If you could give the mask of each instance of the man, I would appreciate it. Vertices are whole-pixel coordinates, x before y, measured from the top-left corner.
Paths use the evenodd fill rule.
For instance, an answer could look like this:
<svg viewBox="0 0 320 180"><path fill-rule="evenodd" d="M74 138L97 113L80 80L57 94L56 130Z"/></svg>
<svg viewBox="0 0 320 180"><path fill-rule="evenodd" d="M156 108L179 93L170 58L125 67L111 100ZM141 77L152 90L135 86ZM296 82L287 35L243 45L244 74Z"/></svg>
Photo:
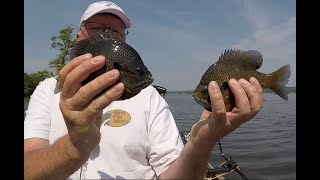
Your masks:
<svg viewBox="0 0 320 180"><path fill-rule="evenodd" d="M25 179L156 179L203 179L211 152L215 144L222 138L256 115L262 107L263 99L262 89L259 83L255 78L251 78L249 82L243 79L237 81L233 79L229 81L229 85L236 98L236 108L226 113L220 90L214 81L209 84L208 91L212 104L212 113L205 110L200 118L201 120L192 127L189 140L184 147L180 137L175 122L166 102L152 86L148 86L137 95L127 100L116 101L124 91L124 84L115 82L119 79L119 70L113 70L101 75L82 87L81 82L91 73L101 68L105 62L105 57L101 56L92 57L90 53L75 58L66 65L59 73L59 79L61 87L61 93L55 94L54 92L57 82L55 78L49 78L40 83L31 97L25 119L24 168ZM82 17L80 23L80 28L77 34L77 41L87 38L98 31L113 30L121 41L126 41L126 29L131 27L130 20L120 7L111 2L103 1L89 5ZM112 87L99 96L95 96L108 87Z"/></svg>

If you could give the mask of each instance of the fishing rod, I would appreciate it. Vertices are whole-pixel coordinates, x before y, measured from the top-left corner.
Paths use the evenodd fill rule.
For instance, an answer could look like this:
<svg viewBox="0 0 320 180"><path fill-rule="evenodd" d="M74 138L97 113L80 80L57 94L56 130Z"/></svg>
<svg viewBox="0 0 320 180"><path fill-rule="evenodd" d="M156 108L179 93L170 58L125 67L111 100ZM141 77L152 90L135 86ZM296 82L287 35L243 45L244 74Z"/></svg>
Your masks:
<svg viewBox="0 0 320 180"><path fill-rule="evenodd" d="M207 180L212 179L216 179L220 177L233 171L237 171L240 176L245 180L249 180L248 179L240 170L239 167L234 160L231 159L231 156L229 159L225 157L224 152L223 154L222 146L220 141L218 141L219 144L220 154L225 160L219 167L215 167L208 163L208 168L206 174L206 178ZM186 144L189 139L190 133L187 134L189 135L185 135L181 132L180 131L180 135L184 144Z"/></svg>
<svg viewBox="0 0 320 180"><path fill-rule="evenodd" d="M238 173L244 180L248 180L248 179L240 170L238 165L232 160L231 161L231 156L229 159L225 157L223 152L222 149L221 143L219 140L218 144L219 143L220 154L226 161L227 162L232 165L233 164L237 166L237 167L233 169L237 172L238 172Z"/></svg>

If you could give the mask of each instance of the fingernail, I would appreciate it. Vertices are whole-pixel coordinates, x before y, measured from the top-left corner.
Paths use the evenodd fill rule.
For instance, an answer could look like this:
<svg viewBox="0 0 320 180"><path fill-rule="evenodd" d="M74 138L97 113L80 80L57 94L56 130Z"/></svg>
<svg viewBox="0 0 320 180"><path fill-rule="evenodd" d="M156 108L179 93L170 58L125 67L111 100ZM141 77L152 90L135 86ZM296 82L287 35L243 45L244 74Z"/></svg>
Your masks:
<svg viewBox="0 0 320 180"><path fill-rule="evenodd" d="M82 56L83 59L87 59L92 57L91 53L87 53Z"/></svg>
<svg viewBox="0 0 320 180"><path fill-rule="evenodd" d="M112 79L118 74L118 71L114 69L106 73L107 78Z"/></svg>
<svg viewBox="0 0 320 180"><path fill-rule="evenodd" d="M121 91L122 87L122 83L118 83L118 84L114 86L113 91L115 93L119 94Z"/></svg>
<svg viewBox="0 0 320 180"><path fill-rule="evenodd" d="M255 84L259 83L257 79L254 77L252 77L248 80L251 82Z"/></svg>
<svg viewBox="0 0 320 180"><path fill-rule="evenodd" d="M101 56L97 56L93 58L92 57L91 62L93 64L97 64L103 61L103 57Z"/></svg>
<svg viewBox="0 0 320 180"><path fill-rule="evenodd" d="M218 89L218 86L216 82L215 81L211 81L213 82L210 82L210 88L215 91Z"/></svg>
<svg viewBox="0 0 320 180"><path fill-rule="evenodd" d="M239 81L243 86L247 86L249 84L247 80L244 79L240 79Z"/></svg>
<svg viewBox="0 0 320 180"><path fill-rule="evenodd" d="M234 79L230 79L231 84L236 87L239 87L240 86L239 82Z"/></svg>
<svg viewBox="0 0 320 180"><path fill-rule="evenodd" d="M88 54L81 55L79 59L81 60L79 61L84 61L90 58L92 58L92 55L90 53L86 53Z"/></svg>

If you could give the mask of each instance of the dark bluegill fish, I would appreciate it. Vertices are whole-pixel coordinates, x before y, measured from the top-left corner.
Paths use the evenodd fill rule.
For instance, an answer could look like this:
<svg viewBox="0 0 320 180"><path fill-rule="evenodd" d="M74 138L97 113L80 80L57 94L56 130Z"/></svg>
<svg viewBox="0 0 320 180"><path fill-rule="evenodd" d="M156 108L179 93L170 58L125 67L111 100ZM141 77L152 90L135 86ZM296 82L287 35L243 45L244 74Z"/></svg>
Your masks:
<svg viewBox="0 0 320 180"><path fill-rule="evenodd" d="M131 46L124 42L118 40L115 34L111 31L106 31L104 32L100 32L76 43L71 50L70 55L70 59L72 59L83 54L90 53L94 56L101 55L105 56L106 60L106 64L100 69L90 74L81 84L84 85L91 81L102 74L113 69L118 69L120 73L120 77L118 81L123 83L125 87L125 91L119 99L120 100L131 98L137 94L143 89L150 85L153 81L152 75L144 64L139 54ZM57 85L55 92L59 92L61 90Z"/></svg>
<svg viewBox="0 0 320 180"><path fill-rule="evenodd" d="M266 74L257 71L255 71L261 67L263 61L263 57L258 51L254 50L250 50L246 51L229 49L222 53L218 61L210 66L201 78L200 82L197 86L192 95L195 101L202 106L207 110L211 112L211 104L210 99L208 93L208 85L210 81L216 81L219 86L222 93L226 109L227 112L232 110L235 106L235 100L234 96L228 86L228 81L233 78L238 80L242 78L247 80L251 77L255 77L259 82L263 88L267 88L271 90L280 96L283 100L288 100L288 93L285 86L288 82L291 74L290 65L288 64L284 66L272 73Z"/></svg>

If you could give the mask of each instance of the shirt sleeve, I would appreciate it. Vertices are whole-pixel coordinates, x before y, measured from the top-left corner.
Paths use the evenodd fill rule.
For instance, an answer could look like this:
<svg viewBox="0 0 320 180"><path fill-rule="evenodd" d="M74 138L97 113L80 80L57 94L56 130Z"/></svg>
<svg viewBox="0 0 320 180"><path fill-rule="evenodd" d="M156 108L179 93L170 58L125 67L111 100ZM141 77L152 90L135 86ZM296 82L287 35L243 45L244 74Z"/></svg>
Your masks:
<svg viewBox="0 0 320 180"><path fill-rule="evenodd" d="M52 86L54 87L56 82L55 82L53 78L49 78L39 83L39 84L36 88L33 93L30 97L30 99L27 110L25 111L24 130L24 139L33 138L41 138L49 140L50 128L50 106L52 99Z"/></svg>
<svg viewBox="0 0 320 180"><path fill-rule="evenodd" d="M172 162L178 158L184 146L179 134L179 131L176 125L175 121L167 103L159 94L156 89L152 96L151 101L151 107L149 123L149 139L150 143L149 160L150 165L152 166L158 176L164 172L169 166Z"/></svg>

